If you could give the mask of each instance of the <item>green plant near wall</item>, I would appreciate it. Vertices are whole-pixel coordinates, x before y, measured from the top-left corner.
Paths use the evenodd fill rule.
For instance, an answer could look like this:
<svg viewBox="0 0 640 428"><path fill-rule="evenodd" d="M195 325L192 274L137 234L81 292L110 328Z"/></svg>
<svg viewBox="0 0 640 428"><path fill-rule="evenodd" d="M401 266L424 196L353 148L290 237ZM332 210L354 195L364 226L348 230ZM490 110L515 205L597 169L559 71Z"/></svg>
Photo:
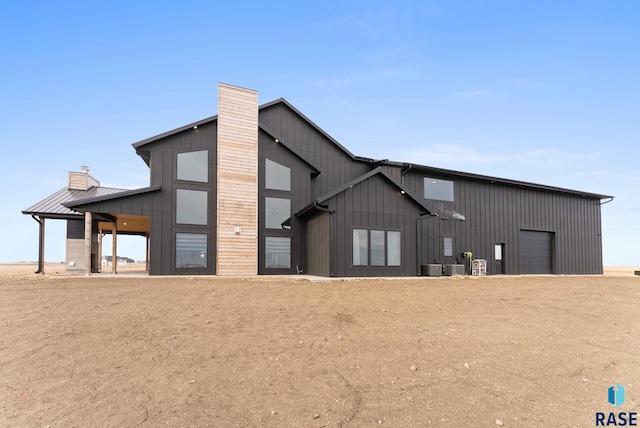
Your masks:
<svg viewBox="0 0 640 428"><path fill-rule="evenodd" d="M469 267L469 272L471 272L472 268L472 260L473 256L472 252L468 251L462 253L463 257L463 258L468 259Z"/></svg>

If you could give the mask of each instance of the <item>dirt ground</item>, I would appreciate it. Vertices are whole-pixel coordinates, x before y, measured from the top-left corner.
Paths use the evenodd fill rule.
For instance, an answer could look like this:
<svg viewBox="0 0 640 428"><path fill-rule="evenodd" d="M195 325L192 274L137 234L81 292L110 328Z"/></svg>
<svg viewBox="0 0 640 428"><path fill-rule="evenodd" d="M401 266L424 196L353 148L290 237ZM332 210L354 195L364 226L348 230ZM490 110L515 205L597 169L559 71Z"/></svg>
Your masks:
<svg viewBox="0 0 640 428"><path fill-rule="evenodd" d="M251 278L111 276L69 277L55 274L55 267L45 276L32 275L33 265L0 265L0 426L5 427L235 427L424 427L595 427L595 412L640 412L640 276L633 275L634 268L607 269L605 276L515 276L313 281L304 277L257 277ZM626 387L626 402L618 408L607 403L607 388L617 383Z"/></svg>

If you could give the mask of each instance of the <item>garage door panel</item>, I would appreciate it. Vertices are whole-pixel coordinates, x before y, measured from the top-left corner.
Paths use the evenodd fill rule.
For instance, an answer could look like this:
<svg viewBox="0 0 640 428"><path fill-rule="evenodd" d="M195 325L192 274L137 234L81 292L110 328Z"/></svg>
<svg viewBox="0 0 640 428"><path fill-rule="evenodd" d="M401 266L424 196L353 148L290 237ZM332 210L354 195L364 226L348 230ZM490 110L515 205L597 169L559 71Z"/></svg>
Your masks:
<svg viewBox="0 0 640 428"><path fill-rule="evenodd" d="M552 254L553 248L553 232L530 231L520 230L520 274L553 274Z"/></svg>

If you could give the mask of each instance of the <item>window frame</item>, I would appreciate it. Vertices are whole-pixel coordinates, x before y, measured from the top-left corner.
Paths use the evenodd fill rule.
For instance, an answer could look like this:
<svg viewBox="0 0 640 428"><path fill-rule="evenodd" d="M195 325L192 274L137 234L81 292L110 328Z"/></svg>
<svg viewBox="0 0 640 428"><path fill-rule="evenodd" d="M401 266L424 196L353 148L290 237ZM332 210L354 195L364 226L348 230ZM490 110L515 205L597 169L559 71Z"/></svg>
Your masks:
<svg viewBox="0 0 640 428"><path fill-rule="evenodd" d="M423 176L423 198L428 200L432 200L446 202L455 202L455 182L452 180L426 176ZM436 184L441 184L439 185L447 184L447 190L446 188L447 198L440 197L443 195L437 194L433 195L433 194L428 195L427 193L429 188L427 185L427 180L431 181ZM448 187L450 184L450 190Z"/></svg>
<svg viewBox="0 0 640 428"><path fill-rule="evenodd" d="M272 270L287 270L291 269L292 261L292 238L289 236L264 236L264 259L265 269ZM268 242L270 240L288 240L288 266L270 266L267 264L269 259L268 255L268 251L269 247ZM277 252L273 254L278 254Z"/></svg>
<svg viewBox="0 0 640 428"><path fill-rule="evenodd" d="M454 240L453 236L443 236L443 253L444 257L453 257L455 253L454 248ZM449 249L447 243L448 241L450 244ZM448 248L450 251L449 255L447 252Z"/></svg>
<svg viewBox="0 0 640 428"><path fill-rule="evenodd" d="M202 232L174 232L174 264L173 268L177 271L196 270L204 271L209 269L209 234ZM191 250L194 251L200 251L202 256L203 252L205 257L201 257L204 261L204 266L178 266L179 259L179 253L187 250L180 250L178 246L179 240L179 235L187 235L204 237L204 250Z"/></svg>
<svg viewBox="0 0 640 428"><path fill-rule="evenodd" d="M291 219L291 208L292 202L291 198L287 198L271 196L264 196L264 222L265 230L290 230L292 227L283 226L283 223ZM269 225L270 213L268 210L268 200L288 201L288 216L281 222L276 225L279 227L274 227Z"/></svg>
<svg viewBox="0 0 640 428"><path fill-rule="evenodd" d="M264 173L264 186L265 190L272 190L286 192L292 192L291 167L282 164L271 159L265 157L264 166L265 164ZM288 173L288 179L287 188L275 187L269 187L269 182L274 180L269 180L269 163L273 164L277 168L286 169Z"/></svg>
<svg viewBox="0 0 640 428"><path fill-rule="evenodd" d="M372 268L376 269L387 268L399 268L403 266L402 249L402 231L397 229L368 228L358 227L352 227L351 244L352 249L351 268ZM390 264L391 254L389 242L389 233L399 236L397 240L393 239L394 245L397 241L397 248L399 264L395 264L395 257L393 262L394 264ZM382 232L383 236L382 248L378 247L379 254L374 258L372 240L372 232L377 235ZM366 239L363 246L358 244L359 251L358 262L356 265L356 247L355 245L356 231L360 236L357 241L360 243L363 231L366 232ZM384 263L380 265L379 256L383 254ZM364 246L365 254L361 253ZM363 255L366 260L362 261ZM379 236L377 239L379 242Z"/></svg>
<svg viewBox="0 0 640 428"><path fill-rule="evenodd" d="M176 159L175 174L175 181L208 184L210 181L210 174L211 172L209 154L209 149L202 149L187 151L182 151L176 152L175 161ZM204 180L189 178L180 178L180 159L181 155L191 155L202 152L205 152L206 165L206 169L205 173L206 179ZM190 170L188 167L186 170Z"/></svg>
<svg viewBox="0 0 640 428"><path fill-rule="evenodd" d="M207 190L195 189L179 188L175 188L175 225L186 226L209 227L209 193ZM181 193L184 195L188 194L185 192L190 192L200 194L204 194L205 198L205 204L204 208L205 210L204 217L205 223L189 222L181 221L185 219L179 219L179 214L184 213L185 207L180 208L179 204L181 199L178 195ZM188 210L189 212L192 210Z"/></svg>

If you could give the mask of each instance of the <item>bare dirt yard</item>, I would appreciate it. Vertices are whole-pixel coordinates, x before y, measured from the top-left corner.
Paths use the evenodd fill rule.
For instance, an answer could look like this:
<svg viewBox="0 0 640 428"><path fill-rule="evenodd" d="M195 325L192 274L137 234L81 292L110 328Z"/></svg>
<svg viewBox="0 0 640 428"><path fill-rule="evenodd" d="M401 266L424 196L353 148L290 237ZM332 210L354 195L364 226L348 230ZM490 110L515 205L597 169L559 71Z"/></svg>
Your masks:
<svg viewBox="0 0 640 428"><path fill-rule="evenodd" d="M0 427L207 427L358 427L377 426L400 427L595 427L596 412L640 412L640 276L633 275L634 268L609 269L604 276L537 276L467 277L314 281L303 277L261 277L247 278L112 276L72 277L32 274L33 266L0 266ZM626 402L617 408L607 402L607 388L618 383L626 388Z"/></svg>

